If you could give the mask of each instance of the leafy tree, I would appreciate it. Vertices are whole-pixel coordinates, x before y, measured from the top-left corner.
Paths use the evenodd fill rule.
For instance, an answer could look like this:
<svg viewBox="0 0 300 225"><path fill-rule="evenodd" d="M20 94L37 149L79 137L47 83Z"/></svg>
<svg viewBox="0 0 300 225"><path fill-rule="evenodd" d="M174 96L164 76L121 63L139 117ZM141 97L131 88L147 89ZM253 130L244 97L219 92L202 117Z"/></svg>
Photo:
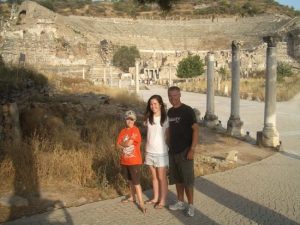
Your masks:
<svg viewBox="0 0 300 225"><path fill-rule="evenodd" d="M290 64L282 62L278 62L277 69L277 79L278 81L282 81L284 78L285 77L289 77L293 75L292 68L292 66Z"/></svg>
<svg viewBox="0 0 300 225"><path fill-rule="evenodd" d="M204 64L203 62L198 55L193 55L195 56L188 56L188 57L181 60L178 65L177 70L177 76L181 78L189 78L199 76L204 73Z"/></svg>
<svg viewBox="0 0 300 225"><path fill-rule="evenodd" d="M141 4L152 3L157 3L162 10L165 11L170 11L172 7L172 4L181 0L136 0L137 2Z"/></svg>
<svg viewBox="0 0 300 225"><path fill-rule="evenodd" d="M119 67L122 71L127 72L129 71L129 67L131 67L135 65L135 59L140 57L140 54L136 46L130 46L132 47L124 46L119 47L113 56L113 65Z"/></svg>

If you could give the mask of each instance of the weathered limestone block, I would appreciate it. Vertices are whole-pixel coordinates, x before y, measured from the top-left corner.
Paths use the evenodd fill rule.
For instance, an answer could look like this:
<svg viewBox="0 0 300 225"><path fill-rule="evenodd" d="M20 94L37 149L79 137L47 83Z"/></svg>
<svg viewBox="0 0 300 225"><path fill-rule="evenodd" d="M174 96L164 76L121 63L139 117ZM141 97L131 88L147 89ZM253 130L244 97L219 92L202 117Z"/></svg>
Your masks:
<svg viewBox="0 0 300 225"><path fill-rule="evenodd" d="M264 146L274 147L278 147L280 142L279 135L278 131L277 131L276 127L272 126L268 126L266 125L263 130L262 135L262 142Z"/></svg>
<svg viewBox="0 0 300 225"><path fill-rule="evenodd" d="M198 124L201 120L201 114L200 110L196 109L198 108L193 108L194 112L196 116L196 117Z"/></svg>
<svg viewBox="0 0 300 225"><path fill-rule="evenodd" d="M238 151L234 150L233 150L229 152L226 158L226 161L233 162L237 162L238 158Z"/></svg>

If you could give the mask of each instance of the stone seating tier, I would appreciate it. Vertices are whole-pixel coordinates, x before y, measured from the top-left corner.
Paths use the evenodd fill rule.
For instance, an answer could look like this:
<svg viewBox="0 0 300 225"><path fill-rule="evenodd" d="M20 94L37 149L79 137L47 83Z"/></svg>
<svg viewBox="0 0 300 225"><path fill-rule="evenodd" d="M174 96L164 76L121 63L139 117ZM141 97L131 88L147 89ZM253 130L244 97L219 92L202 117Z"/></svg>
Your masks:
<svg viewBox="0 0 300 225"><path fill-rule="evenodd" d="M82 31L82 33L89 32L103 39L108 39L120 45L135 45L140 49L182 50L186 49L195 50L200 49L207 50L207 47L219 49L230 49L231 40L235 39L243 41L246 47L254 46L259 42L261 42L261 38L265 35L273 33L286 24L292 19L281 16L273 15L265 15L256 17L233 19L235 18L219 18L215 23L210 20L203 19L184 21L145 20L111 19L93 18L72 16L68 18L67 23L76 28ZM210 42L214 43L210 45L206 45ZM220 38L220 43L217 42Z"/></svg>

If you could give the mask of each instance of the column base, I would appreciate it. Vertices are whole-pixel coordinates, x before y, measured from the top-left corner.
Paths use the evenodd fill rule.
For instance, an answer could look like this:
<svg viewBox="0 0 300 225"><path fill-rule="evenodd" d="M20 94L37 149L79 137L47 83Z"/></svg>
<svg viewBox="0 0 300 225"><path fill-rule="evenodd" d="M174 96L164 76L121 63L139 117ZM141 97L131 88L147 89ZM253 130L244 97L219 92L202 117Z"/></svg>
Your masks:
<svg viewBox="0 0 300 225"><path fill-rule="evenodd" d="M227 133L232 136L238 136L238 137L242 136L242 130L243 122L239 119L241 118L230 118L227 123Z"/></svg>
<svg viewBox="0 0 300 225"><path fill-rule="evenodd" d="M204 125L209 128L215 128L219 122L218 119L218 117L216 115L212 114L210 114L206 113L204 117Z"/></svg>
<svg viewBox="0 0 300 225"><path fill-rule="evenodd" d="M257 142L258 144L263 146L266 147L271 147L275 148L279 146L280 146L279 134L276 128L272 126L265 126L262 132L258 132L257 139L258 139Z"/></svg>

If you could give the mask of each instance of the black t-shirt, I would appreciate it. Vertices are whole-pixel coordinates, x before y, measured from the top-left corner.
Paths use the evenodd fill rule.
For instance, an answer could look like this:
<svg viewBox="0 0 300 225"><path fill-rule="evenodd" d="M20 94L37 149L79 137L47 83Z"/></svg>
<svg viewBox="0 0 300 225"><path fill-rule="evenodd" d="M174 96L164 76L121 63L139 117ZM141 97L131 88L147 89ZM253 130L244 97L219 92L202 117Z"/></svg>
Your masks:
<svg viewBox="0 0 300 225"><path fill-rule="evenodd" d="M192 108L191 107L184 104L183 103L180 107L176 108L173 107L168 110L169 123L170 141L170 150L169 148L170 153L176 154L184 151L191 146L192 142L192 133L193 135L192 125L197 122L195 114Z"/></svg>

